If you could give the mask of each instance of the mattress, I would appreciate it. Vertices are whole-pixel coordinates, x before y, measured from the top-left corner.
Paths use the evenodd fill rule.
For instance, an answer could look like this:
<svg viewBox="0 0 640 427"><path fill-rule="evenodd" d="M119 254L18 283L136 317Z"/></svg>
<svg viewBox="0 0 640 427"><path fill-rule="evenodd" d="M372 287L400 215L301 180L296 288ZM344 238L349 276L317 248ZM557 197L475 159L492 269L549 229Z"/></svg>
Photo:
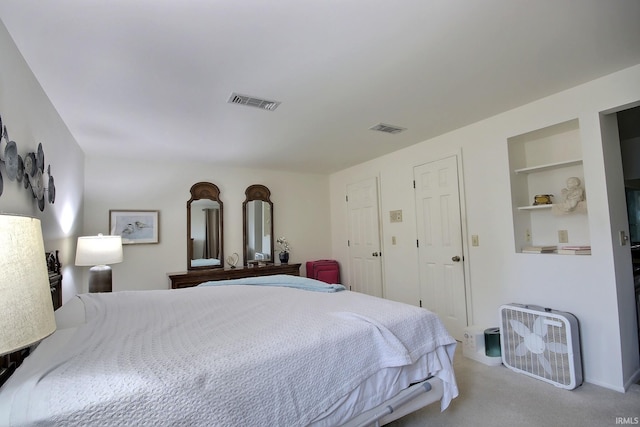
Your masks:
<svg viewBox="0 0 640 427"><path fill-rule="evenodd" d="M412 383L433 375L441 383L442 407L446 407L458 391L451 365L455 342L446 332L435 316L425 310L405 305L350 292L323 294L298 289L240 285L161 291L124 292L82 295L58 310L58 331L43 341L0 391L0 418L0 425L48 423L74 425L98 422L102 425L171 424L208 425L338 425L392 397ZM410 327L395 329L402 321L410 321ZM345 341L351 341L353 346L344 348ZM363 353L354 347L367 347Z"/></svg>

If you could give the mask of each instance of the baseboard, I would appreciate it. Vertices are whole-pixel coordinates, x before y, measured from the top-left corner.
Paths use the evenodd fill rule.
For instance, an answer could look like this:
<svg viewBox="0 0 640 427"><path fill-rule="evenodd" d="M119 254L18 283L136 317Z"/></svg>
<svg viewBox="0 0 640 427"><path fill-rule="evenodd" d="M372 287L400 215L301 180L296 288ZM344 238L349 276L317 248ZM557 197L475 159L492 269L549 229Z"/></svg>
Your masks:
<svg viewBox="0 0 640 427"><path fill-rule="evenodd" d="M591 379L583 379L584 383L588 383L604 388L622 393L626 393L626 388L622 387L615 386L609 383L599 382L601 381L595 381Z"/></svg>
<svg viewBox="0 0 640 427"><path fill-rule="evenodd" d="M629 390L629 388L635 384L640 384L640 369L637 369L627 382L626 381L624 386L625 392Z"/></svg>

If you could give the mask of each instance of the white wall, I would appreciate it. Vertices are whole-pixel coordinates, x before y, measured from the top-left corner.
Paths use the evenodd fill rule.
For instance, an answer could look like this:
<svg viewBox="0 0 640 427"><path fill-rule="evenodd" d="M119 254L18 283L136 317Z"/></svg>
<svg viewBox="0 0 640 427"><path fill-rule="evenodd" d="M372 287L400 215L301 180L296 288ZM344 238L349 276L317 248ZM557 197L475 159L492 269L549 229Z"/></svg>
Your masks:
<svg viewBox="0 0 640 427"><path fill-rule="evenodd" d="M331 254L328 176L223 167L206 164L182 163L178 161L161 163L139 159L87 157L85 176L85 210L84 233L89 234L108 233L109 209L160 210L160 244L124 245L124 263L113 265L113 291L132 290L165 289L169 287L167 273L185 271L187 266L186 204L190 197L190 187L197 182L208 181L218 185L223 206L224 248L225 257L235 252L242 258L242 207L247 186L254 184L263 184L269 188L274 206L274 232L276 237L286 236L292 247L289 263L302 263L301 275L305 273L304 264L307 260L328 258ZM86 271L82 286L86 290L88 280Z"/></svg>
<svg viewBox="0 0 640 427"><path fill-rule="evenodd" d="M4 190L0 198L0 212L28 215L41 219L46 251L59 250L63 270L62 293L64 302L77 293L74 277L78 275L78 270L74 266L76 238L82 223L82 196L84 176L84 154L59 116L22 57L2 23L0 21L0 49L2 59L0 61L0 113L3 123L7 128L10 140L16 141L19 155L23 156L27 153L37 151L38 143L42 144L45 155L45 167L50 165L55 182L56 196L54 205L46 204L44 212L40 212L30 190L25 190L22 183L8 180L4 166L0 167L4 180ZM4 154L5 144L3 139L0 149ZM49 176L45 174L45 187Z"/></svg>
<svg viewBox="0 0 640 427"><path fill-rule="evenodd" d="M634 293L630 262L628 274L616 276L612 230L626 230L623 214L611 220L608 203L625 210L623 193L608 195L599 114L640 100L640 65L622 71L506 112L480 122L334 174L330 178L333 257L339 260L346 270L343 276L348 278L348 250L344 237L348 231L344 197L347 184L373 176L380 176L380 190L385 293L388 298L416 304L419 296L414 195L412 184L413 167L461 151L465 213L465 237L479 235L480 246L473 247L465 240L468 279L471 291L469 299L473 325L498 326L498 308L501 304L515 302L534 304L570 312L578 317L581 328L585 381L621 391L640 374L637 333L633 327L621 331L620 322L632 323L636 317L631 303L619 307L619 301L633 301ZM589 201L590 236L593 254L587 257L569 256L533 256L515 253L507 149L507 138L576 118L580 121L585 180ZM388 211L403 209L404 222L390 224ZM609 160L606 167L621 169L619 158L616 165ZM397 236L397 245L391 245L391 236ZM630 251L627 246L615 251Z"/></svg>

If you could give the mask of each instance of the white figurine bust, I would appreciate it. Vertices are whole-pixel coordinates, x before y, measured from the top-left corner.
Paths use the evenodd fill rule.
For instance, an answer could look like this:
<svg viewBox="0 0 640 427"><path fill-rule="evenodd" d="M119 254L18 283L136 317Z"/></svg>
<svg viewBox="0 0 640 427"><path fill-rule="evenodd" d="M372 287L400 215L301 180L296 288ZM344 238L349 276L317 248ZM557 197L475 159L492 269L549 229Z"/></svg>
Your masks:
<svg viewBox="0 0 640 427"><path fill-rule="evenodd" d="M563 201L562 206L564 211L567 212L574 211L580 202L585 200L584 194L584 190L581 186L581 182L579 178L575 177L569 177L566 182L567 187L561 190Z"/></svg>

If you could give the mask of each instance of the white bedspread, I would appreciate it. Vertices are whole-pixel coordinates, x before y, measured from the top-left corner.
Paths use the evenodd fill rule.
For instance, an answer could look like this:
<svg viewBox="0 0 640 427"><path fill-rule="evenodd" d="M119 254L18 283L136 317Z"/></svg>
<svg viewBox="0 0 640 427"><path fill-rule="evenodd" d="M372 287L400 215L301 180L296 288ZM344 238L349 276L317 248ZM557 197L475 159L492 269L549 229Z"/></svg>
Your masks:
<svg viewBox="0 0 640 427"><path fill-rule="evenodd" d="M48 368L29 367L29 357L20 369L32 370L28 380L17 383L12 377L1 390L0 399L11 398L9 418L14 425L116 426L131 425L248 426L305 426L365 379L382 368L413 363L425 353L432 353L430 370L444 381L443 410L458 393L450 361L455 343L436 316L426 310L352 292L320 293L288 288L245 286L220 286L161 291L127 292L80 295L86 307L87 323L79 327Z"/></svg>

